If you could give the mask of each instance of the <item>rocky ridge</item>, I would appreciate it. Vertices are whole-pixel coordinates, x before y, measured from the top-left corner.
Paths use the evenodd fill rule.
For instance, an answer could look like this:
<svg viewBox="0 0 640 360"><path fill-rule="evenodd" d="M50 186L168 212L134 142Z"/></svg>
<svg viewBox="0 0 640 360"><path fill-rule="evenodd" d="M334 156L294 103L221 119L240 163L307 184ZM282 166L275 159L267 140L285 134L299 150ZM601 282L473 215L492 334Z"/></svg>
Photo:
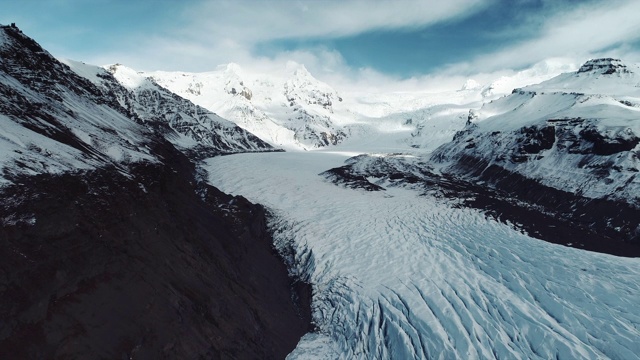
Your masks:
<svg viewBox="0 0 640 360"><path fill-rule="evenodd" d="M241 151L268 151L273 150L271 146L240 127L208 110L194 104L162 87L156 83L131 69L119 64L109 66L105 69L72 61L67 61L73 70L91 80L109 96L117 98L120 105L138 117L141 122L161 132L175 145L201 157L210 156L221 153L231 153Z"/></svg>

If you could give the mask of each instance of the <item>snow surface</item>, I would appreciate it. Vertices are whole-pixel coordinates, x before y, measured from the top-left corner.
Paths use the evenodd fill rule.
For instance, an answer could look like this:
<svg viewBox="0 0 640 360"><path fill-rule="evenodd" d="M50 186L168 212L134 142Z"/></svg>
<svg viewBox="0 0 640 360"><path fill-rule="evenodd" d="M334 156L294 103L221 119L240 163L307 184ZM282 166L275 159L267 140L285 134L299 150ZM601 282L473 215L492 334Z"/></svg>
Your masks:
<svg viewBox="0 0 640 360"><path fill-rule="evenodd" d="M104 79L98 76L106 73L106 71L94 65L87 64L83 62L76 61L69 59L58 59L61 63L65 64L71 68L75 73L91 81L95 85L101 86L104 81Z"/></svg>
<svg viewBox="0 0 640 360"><path fill-rule="evenodd" d="M289 359L375 358L508 359L592 358L637 359L640 353L640 311L636 305L640 295L640 260L587 252L532 239L511 227L492 220L475 210L460 208L410 189L389 187L387 191L371 192L343 188L324 181L319 173L342 164L353 151L315 151L262 154L244 154L213 158L206 161L210 183L225 192L246 197L251 201L266 205L276 215L270 225L275 231L275 243L281 250L291 245L295 250L292 272L309 279L313 286L314 319L320 331L304 337Z"/></svg>
<svg viewBox="0 0 640 360"><path fill-rule="evenodd" d="M76 169L87 169L97 165L96 162L88 161L79 150L40 135L15 123L8 117L0 114L0 165L3 171L14 174L19 173L32 174L45 173L59 173ZM20 170L16 169L16 163L30 164L28 168ZM4 176L0 176L0 185L10 183Z"/></svg>

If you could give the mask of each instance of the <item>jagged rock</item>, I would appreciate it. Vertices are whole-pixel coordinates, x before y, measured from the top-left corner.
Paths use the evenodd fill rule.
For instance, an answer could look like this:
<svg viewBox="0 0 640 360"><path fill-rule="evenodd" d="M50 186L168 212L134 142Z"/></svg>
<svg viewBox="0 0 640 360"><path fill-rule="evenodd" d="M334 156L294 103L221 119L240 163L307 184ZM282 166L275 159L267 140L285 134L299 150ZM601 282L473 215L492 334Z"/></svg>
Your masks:
<svg viewBox="0 0 640 360"><path fill-rule="evenodd" d="M577 72L578 74L587 73L592 73L596 74L609 75L617 73L619 74L630 73L630 71L627 67L622 61L618 59L608 58L599 58L590 60L584 63Z"/></svg>
<svg viewBox="0 0 640 360"><path fill-rule="evenodd" d="M265 151L272 150L271 146L252 134L206 109L200 107L160 86L153 80L122 66L118 65L108 68L111 73L119 83L103 81L102 85L111 91L118 93L121 99L128 97L128 99L122 101L124 106L128 106L129 110L137 114L143 121L157 124L161 126L166 124L172 129L201 146L208 146L211 150L204 153L209 156L216 152L227 153L242 151ZM176 145L185 147L184 141L176 140ZM119 85L129 86L127 89Z"/></svg>

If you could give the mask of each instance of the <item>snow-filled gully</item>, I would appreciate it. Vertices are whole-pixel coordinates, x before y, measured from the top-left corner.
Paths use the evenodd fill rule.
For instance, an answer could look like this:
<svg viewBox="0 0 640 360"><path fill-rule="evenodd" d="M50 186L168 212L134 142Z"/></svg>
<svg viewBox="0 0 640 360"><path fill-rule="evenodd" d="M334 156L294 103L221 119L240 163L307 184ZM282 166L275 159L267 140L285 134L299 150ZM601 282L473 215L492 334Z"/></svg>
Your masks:
<svg viewBox="0 0 640 360"><path fill-rule="evenodd" d="M271 224L277 245L292 244L297 260L291 271L309 278L314 288L313 309L318 332L305 336L289 358L332 358L551 359L599 358L636 359L640 357L640 259L619 258L551 244L531 238L472 209L459 208L409 189L391 188L377 193L343 188L325 181L318 173L342 164L346 157L326 152L293 152L287 153L245 154L212 158L205 162L211 184L228 193L244 196L267 207L276 215Z"/></svg>

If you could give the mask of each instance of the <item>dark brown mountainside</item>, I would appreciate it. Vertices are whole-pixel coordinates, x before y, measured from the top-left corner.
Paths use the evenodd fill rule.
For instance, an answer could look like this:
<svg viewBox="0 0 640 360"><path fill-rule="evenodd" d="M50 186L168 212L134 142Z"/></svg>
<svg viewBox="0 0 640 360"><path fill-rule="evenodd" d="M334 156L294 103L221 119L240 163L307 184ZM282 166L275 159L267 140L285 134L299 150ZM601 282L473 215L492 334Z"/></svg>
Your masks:
<svg viewBox="0 0 640 360"><path fill-rule="evenodd" d="M114 92L103 91L90 81L77 75L13 26L0 28L0 260L0 359L283 359L310 327L309 287L290 279L285 264L275 251L265 224L266 211L243 198L229 196L204 183L197 174L194 159L206 154L269 150L259 139L231 125L218 132L211 123L208 144L181 152L166 140L178 136L178 131L159 119L142 119L120 104ZM166 101L194 107L185 100L167 95Z"/></svg>
<svg viewBox="0 0 640 360"><path fill-rule="evenodd" d="M174 156L173 165L138 165L131 168L133 179L111 168L76 174L26 176L2 192L3 205L0 209L0 218L5 219L0 230L0 320L0 359L96 358L170 359L221 358L284 358L309 327L310 319L308 288L298 286L298 296L292 296L292 283L281 260L273 249L265 225L265 210L240 197L231 197L203 184L197 189L188 160L176 152L164 154Z"/></svg>

